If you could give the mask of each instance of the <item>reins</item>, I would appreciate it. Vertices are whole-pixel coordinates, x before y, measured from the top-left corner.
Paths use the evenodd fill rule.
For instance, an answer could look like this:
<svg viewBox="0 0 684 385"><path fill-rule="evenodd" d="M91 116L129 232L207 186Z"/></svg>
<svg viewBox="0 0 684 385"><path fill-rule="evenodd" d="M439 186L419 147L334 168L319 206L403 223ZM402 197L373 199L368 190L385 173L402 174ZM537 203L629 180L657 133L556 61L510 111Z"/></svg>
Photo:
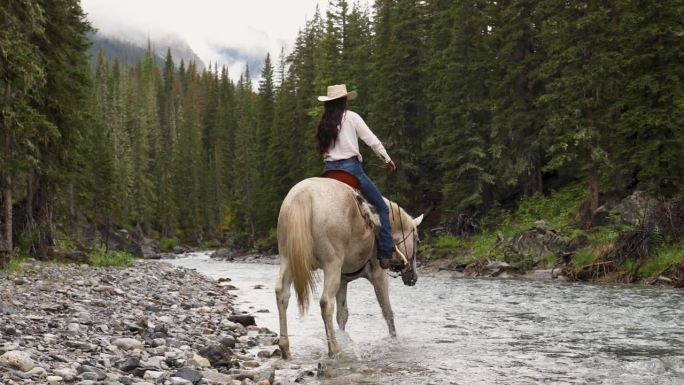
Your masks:
<svg viewBox="0 0 684 385"><path fill-rule="evenodd" d="M406 241L408 237L415 233L415 227L407 234L405 234L403 223L403 218L401 217L401 213L400 208L397 203L397 207L399 214L399 218L401 231L403 239L395 244L395 247L397 247L396 244L402 243L404 250L405 257L408 253L406 245ZM394 220L394 212L392 206L392 202L388 200L390 205L390 211L393 222ZM413 259L415 259L416 246L414 243L414 253L412 256ZM390 275L394 278L398 277L399 275L394 276ZM408 263L412 262L407 260L407 264ZM401 255L401 253L397 248L397 250Z"/></svg>

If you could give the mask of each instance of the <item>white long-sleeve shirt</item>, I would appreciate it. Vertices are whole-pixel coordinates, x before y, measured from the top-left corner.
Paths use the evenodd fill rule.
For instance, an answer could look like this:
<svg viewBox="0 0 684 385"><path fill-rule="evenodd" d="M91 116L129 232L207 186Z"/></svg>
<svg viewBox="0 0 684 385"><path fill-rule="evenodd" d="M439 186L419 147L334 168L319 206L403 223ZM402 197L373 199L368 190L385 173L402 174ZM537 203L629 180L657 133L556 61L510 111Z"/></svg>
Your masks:
<svg viewBox="0 0 684 385"><path fill-rule="evenodd" d="M383 145L358 114L348 109L344 114L341 121L338 136L335 142L324 155L324 161L332 161L346 159L356 156L361 163L363 160L359 150L358 138L364 141L384 163L389 163L391 159L388 154Z"/></svg>

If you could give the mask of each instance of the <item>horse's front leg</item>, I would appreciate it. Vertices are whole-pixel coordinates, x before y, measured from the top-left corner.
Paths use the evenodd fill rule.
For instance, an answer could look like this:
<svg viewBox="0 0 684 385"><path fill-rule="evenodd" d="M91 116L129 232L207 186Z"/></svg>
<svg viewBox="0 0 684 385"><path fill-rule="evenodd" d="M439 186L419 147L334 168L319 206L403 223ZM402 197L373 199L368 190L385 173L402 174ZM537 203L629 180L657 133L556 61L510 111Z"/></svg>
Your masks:
<svg viewBox="0 0 684 385"><path fill-rule="evenodd" d="M339 328L344 331L345 329L348 318L347 293L347 286L348 282L344 280L341 280L339 288L337 292L336 298L337 310L336 308L337 316L336 318Z"/></svg>
<svg viewBox="0 0 684 385"><path fill-rule="evenodd" d="M334 300L340 286L341 276L341 263L335 262L324 267L324 286L320 301L321 311L326 333L328 348L328 355L331 357L337 356L340 351L335 336L332 320L332 315L334 307Z"/></svg>
<svg viewBox="0 0 684 385"><path fill-rule="evenodd" d="M276 284L275 292L276 292L277 307L279 315L280 327L279 346L282 354L282 358L286 359L290 357L289 344L289 339L287 327L287 309L289 301L292 278L289 267L289 263L285 258L281 257L280 264L280 272Z"/></svg>
<svg viewBox="0 0 684 385"><path fill-rule="evenodd" d="M368 279L372 284L384 318L388 326L390 337L396 337L396 331L393 316L393 312L391 308L389 296L388 281L385 271L375 264L372 269Z"/></svg>

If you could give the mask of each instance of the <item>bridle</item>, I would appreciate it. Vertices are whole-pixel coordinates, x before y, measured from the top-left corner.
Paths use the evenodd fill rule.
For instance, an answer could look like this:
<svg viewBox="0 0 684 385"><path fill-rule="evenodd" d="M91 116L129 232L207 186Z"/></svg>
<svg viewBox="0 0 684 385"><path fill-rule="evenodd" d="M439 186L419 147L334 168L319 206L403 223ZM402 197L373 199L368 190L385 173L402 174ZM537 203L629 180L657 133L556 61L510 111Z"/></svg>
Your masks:
<svg viewBox="0 0 684 385"><path fill-rule="evenodd" d="M403 223L403 218L400 217L399 220L401 226L402 240L395 243L395 248L398 253L405 259L407 266L411 263L415 263L415 259L417 256L417 252L419 241L416 231L415 226L411 229L411 231L405 234ZM413 236L414 246L411 260L409 261L407 257L408 252L406 242L410 236ZM393 202L389 201L390 208L390 212L393 220L394 220L394 212L392 208L392 203ZM403 244L404 253L401 252L398 247L399 244ZM401 209L397 204L398 211L401 215ZM394 276L390 275L394 278L398 277L399 275Z"/></svg>

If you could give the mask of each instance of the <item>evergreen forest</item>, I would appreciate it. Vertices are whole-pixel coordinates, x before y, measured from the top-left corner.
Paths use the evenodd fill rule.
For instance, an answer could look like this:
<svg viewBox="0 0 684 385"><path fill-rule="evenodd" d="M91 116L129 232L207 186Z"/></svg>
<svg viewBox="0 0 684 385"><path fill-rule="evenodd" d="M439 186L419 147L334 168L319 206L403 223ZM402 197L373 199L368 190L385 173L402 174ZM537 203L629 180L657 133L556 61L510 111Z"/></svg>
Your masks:
<svg viewBox="0 0 684 385"><path fill-rule="evenodd" d="M322 107L315 97L325 94L327 84L345 84L360 95L349 107L360 114L385 146L399 169L390 174L366 147L365 168L383 193L416 215L437 201L433 225L460 213L479 218L502 208L514 210L520 199L577 185L589 212L597 211L605 194L624 196L637 189L664 200L680 195L684 183L684 4L681 0L552 1L548 0L377 0L370 9L346 0L331 0L326 12L318 12L301 27L293 46L276 57L265 54L259 78L251 76L249 68L240 75L214 64L200 71L194 62L175 63L169 52L162 67L156 63L150 45L144 59L131 63L98 55L94 71L88 55L90 26L78 0L15 0L0 3L0 246L3 265L15 252L48 260L51 249L85 222L109 232L124 229L158 239L173 239L198 246L203 243L273 250L279 204L294 183L322 172L322 161L312 141ZM584 226L593 227L592 215Z"/></svg>

